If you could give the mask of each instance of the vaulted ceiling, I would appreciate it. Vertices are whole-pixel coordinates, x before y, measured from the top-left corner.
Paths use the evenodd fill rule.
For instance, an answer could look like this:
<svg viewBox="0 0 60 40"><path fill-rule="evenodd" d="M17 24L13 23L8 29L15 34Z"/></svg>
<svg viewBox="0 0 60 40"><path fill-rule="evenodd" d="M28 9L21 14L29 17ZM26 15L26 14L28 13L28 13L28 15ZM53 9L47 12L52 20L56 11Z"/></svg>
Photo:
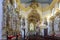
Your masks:
<svg viewBox="0 0 60 40"><path fill-rule="evenodd" d="M38 1L40 3L46 3L50 4L53 0L35 0ZM21 0L21 3L25 3L33 0Z"/></svg>

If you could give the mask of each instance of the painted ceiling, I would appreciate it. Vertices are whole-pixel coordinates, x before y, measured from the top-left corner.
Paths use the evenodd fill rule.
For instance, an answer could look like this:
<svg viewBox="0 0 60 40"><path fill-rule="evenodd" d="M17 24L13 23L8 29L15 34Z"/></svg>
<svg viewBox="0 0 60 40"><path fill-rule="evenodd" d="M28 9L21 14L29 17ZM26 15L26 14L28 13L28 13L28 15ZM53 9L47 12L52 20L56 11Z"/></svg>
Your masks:
<svg viewBox="0 0 60 40"><path fill-rule="evenodd" d="M37 2L42 3L46 3L50 4L53 0L35 0ZM34 1L32 0L20 0L22 4L23 3L29 3L27 2L31 3L31 1Z"/></svg>

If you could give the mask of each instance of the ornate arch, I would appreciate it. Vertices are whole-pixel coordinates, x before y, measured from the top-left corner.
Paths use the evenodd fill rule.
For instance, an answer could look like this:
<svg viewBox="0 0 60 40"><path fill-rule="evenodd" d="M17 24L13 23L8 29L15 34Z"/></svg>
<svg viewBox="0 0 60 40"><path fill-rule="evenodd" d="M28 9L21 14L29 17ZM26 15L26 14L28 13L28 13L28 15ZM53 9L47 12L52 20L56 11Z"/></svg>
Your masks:
<svg viewBox="0 0 60 40"><path fill-rule="evenodd" d="M38 14L37 10L33 9L30 13L29 15L28 13L28 24L29 28L28 26L29 32L31 32L35 31L36 25L38 21L41 21L41 17L39 13ZM32 31L30 29L31 26L30 25L31 23L35 26L31 28L35 29Z"/></svg>

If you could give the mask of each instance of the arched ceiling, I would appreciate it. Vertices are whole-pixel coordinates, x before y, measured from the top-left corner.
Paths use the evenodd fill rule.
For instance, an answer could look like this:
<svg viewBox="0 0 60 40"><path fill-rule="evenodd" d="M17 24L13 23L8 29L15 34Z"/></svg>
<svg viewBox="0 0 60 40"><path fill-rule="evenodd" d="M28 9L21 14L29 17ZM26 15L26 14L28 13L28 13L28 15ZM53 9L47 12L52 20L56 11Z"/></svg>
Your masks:
<svg viewBox="0 0 60 40"><path fill-rule="evenodd" d="M50 4L53 0L36 0L36 2L42 3L46 3ZM22 4L23 3L27 3L25 2L29 3L27 2L32 3L29 1L34 1L32 0L20 0Z"/></svg>
<svg viewBox="0 0 60 40"><path fill-rule="evenodd" d="M41 5L43 9L44 8L48 6L52 3L53 0L20 0L20 2L26 4L22 6L28 7L32 2L36 2L41 4L38 5Z"/></svg>
<svg viewBox="0 0 60 40"><path fill-rule="evenodd" d="M35 1L29 0L20 0L16 1L19 6L22 10L27 11L32 8L30 6L32 2L34 3L38 2L37 3L39 6L37 9L41 10L39 11L44 11L51 10L54 6L57 1L58 0L33 0ZM37 5L35 4L34 4L35 6ZM19 3L19 1L20 1L20 2Z"/></svg>

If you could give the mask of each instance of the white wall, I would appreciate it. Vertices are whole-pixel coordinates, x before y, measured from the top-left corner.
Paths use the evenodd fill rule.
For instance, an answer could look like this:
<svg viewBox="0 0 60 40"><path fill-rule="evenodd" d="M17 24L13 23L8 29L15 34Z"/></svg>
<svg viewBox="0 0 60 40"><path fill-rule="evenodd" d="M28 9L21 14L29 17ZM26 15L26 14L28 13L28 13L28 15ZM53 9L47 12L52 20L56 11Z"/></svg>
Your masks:
<svg viewBox="0 0 60 40"><path fill-rule="evenodd" d="M2 10L2 1L4 0L0 0L0 40L2 37L2 13L3 15Z"/></svg>

